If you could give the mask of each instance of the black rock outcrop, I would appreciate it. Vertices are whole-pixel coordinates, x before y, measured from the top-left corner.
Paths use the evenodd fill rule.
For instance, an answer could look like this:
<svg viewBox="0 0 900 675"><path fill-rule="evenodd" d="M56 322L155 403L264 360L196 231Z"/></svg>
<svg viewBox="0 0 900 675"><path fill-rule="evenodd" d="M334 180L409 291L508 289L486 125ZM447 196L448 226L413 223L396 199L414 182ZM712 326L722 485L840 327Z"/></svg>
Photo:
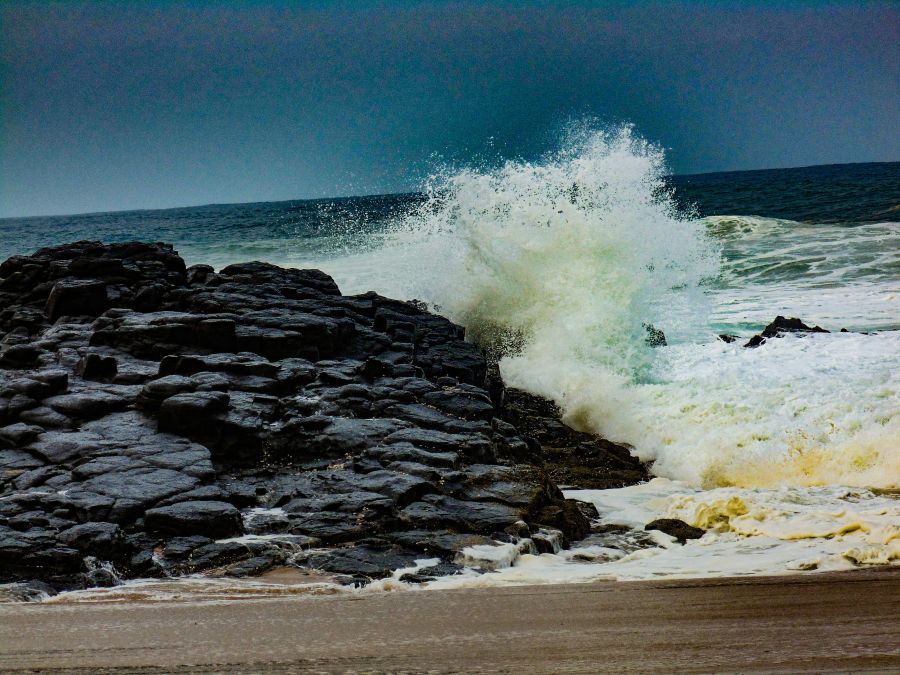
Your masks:
<svg viewBox="0 0 900 675"><path fill-rule="evenodd" d="M786 318L779 315L768 325L764 329L761 333L754 336L743 346L753 348L764 344L768 338L781 337L787 333L800 334L800 335L812 333L829 333L830 331L818 326L810 326L806 324L798 318Z"/></svg>
<svg viewBox="0 0 900 675"><path fill-rule="evenodd" d="M472 543L519 540L557 530L562 541L585 537L590 523L576 504L563 498L556 482L587 487L619 486L646 479L645 469L623 448L566 428L553 405L520 392L506 392L478 347L465 341L463 328L416 305L369 293L344 297L330 277L320 271L285 269L259 262L231 265L217 273L207 266L190 267L166 244L80 242L11 258L0 266L0 581L42 580L60 588L110 582L94 572L97 560L112 564L118 577L182 574L215 568L241 577L289 563L327 570L355 581L384 576L420 557L438 557L442 562L409 577L421 580L456 571L455 553Z"/></svg>
<svg viewBox="0 0 900 675"><path fill-rule="evenodd" d="M663 518L652 521L645 526L645 531L656 530L674 537L678 543L685 544L687 540L698 539L702 537L706 532L704 529L695 527L679 519L667 518Z"/></svg>

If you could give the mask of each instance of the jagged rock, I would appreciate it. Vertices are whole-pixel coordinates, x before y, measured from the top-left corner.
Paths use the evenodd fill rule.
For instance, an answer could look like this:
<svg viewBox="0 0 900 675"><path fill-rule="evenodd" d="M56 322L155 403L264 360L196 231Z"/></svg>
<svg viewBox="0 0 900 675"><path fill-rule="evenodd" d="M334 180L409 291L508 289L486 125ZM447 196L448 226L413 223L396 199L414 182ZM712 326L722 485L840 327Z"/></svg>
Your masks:
<svg viewBox="0 0 900 675"><path fill-rule="evenodd" d="M650 476L648 470L626 447L592 435L574 430L562 423L560 409L550 401L519 390L510 389L505 392L502 413L502 417L522 433L526 440L530 440L533 453L532 461L543 465L552 479L560 485L583 489L595 489L616 488L649 480Z"/></svg>
<svg viewBox="0 0 900 675"><path fill-rule="evenodd" d="M57 412L67 416L82 419L94 419L115 411L124 409L129 405L130 401L118 395L103 391L86 391L84 392L65 394L49 398L44 401L46 405Z"/></svg>
<svg viewBox="0 0 900 675"><path fill-rule="evenodd" d="M36 365L41 354L41 350L31 345L23 344L15 344L0 350L0 367L5 368L26 368Z"/></svg>
<svg viewBox="0 0 900 675"><path fill-rule="evenodd" d="M464 568L460 565L450 562L441 562L435 565L418 569L417 571L404 574L399 577L399 581L410 583L425 583L441 577L450 576L461 572Z"/></svg>
<svg viewBox="0 0 900 675"><path fill-rule="evenodd" d="M801 334L818 333L827 333L831 332L818 326L810 326L804 323L799 318L786 318L779 315L759 334L752 337L743 347L756 347L766 342L766 338L780 337L787 333Z"/></svg>
<svg viewBox="0 0 900 675"><path fill-rule="evenodd" d="M41 427L20 422L0 428L0 448L5 447L13 448L22 447L37 438L39 434L44 431Z"/></svg>
<svg viewBox="0 0 900 675"><path fill-rule="evenodd" d="M424 530L412 530L392 533L387 536L394 542L402 546L419 550L428 555L451 559L458 552L469 546L490 545L494 543L493 539L487 536L474 534L461 534L443 530L430 531Z"/></svg>
<svg viewBox="0 0 900 675"><path fill-rule="evenodd" d="M160 406L158 419L160 431L179 433L192 438L199 436L206 437L212 433L211 424L214 417L227 411L230 398L227 393L216 391L205 391L176 394L165 399Z"/></svg>
<svg viewBox="0 0 900 675"><path fill-rule="evenodd" d="M485 502L470 502L439 495L427 495L420 501L414 502L401 511L400 519L416 529L432 529L447 528L457 532L470 532L488 534L501 530L521 519L521 510L504 504Z"/></svg>
<svg viewBox="0 0 900 675"><path fill-rule="evenodd" d="M646 333L645 342L652 347L667 346L667 340L663 331L657 328L651 323L644 323L642 325Z"/></svg>

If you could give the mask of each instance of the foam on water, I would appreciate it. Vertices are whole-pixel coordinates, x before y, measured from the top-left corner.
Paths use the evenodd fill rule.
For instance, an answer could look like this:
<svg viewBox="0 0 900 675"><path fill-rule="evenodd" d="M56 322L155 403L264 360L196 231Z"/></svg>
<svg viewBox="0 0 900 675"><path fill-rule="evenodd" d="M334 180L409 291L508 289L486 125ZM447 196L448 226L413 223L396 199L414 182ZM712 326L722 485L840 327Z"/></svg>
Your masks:
<svg viewBox="0 0 900 675"><path fill-rule="evenodd" d="M811 318L834 329L845 327L851 330L898 330L900 324L900 223L890 222L859 224L818 224L752 216L712 216L704 219L709 233L723 244L721 274L711 291L715 305L711 322L724 328L757 326L767 323L774 315L788 313Z"/></svg>
<svg viewBox="0 0 900 675"><path fill-rule="evenodd" d="M866 565L888 564L900 558L900 502L890 496L875 494L866 490L835 487L760 489L720 488L706 491L659 477L647 484L616 490L568 491L565 496L593 503L602 515L601 523L634 528L633 532L617 535L621 539L643 530L644 524L658 518L679 518L693 525L710 529L702 538L681 545L662 533L651 531L640 546L626 546L613 535L598 544L589 540L559 554L520 555L514 565L475 577L447 577L431 583L429 588L484 587L525 584L585 582L605 579L626 580L781 574L811 571L839 571Z"/></svg>

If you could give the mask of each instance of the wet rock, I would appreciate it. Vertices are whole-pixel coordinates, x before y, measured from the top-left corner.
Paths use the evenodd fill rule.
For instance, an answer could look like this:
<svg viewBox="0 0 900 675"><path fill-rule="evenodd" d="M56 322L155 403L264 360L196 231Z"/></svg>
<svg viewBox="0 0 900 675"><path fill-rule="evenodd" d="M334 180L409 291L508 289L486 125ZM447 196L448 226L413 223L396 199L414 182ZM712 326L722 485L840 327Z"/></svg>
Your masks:
<svg viewBox="0 0 900 675"><path fill-rule="evenodd" d="M107 560L112 560L120 558L125 548L124 534L118 524L103 522L93 522L77 525L61 532L58 539L63 543L82 552Z"/></svg>
<svg viewBox="0 0 900 675"><path fill-rule="evenodd" d="M444 530L429 531L425 530L410 530L390 533L386 537L401 546L421 551L426 555L451 559L460 551L467 547L483 545L492 545L495 541L489 536L473 534L461 534Z"/></svg>
<svg viewBox="0 0 900 675"><path fill-rule="evenodd" d="M324 457L340 457L349 453L357 453L372 447L409 425L407 423L392 419L357 419L338 417L329 418L311 417L290 420L271 437L271 450L286 459L303 459L311 456Z"/></svg>
<svg viewBox="0 0 900 675"><path fill-rule="evenodd" d="M158 532L201 534L213 537L225 537L239 534L242 529L242 522L239 511L231 504L219 501L189 501L147 510L144 519L147 528Z"/></svg>
<svg viewBox="0 0 900 675"><path fill-rule="evenodd" d="M532 508L529 514L530 521L557 529L563 533L566 538L565 544L582 539L590 534L591 530L590 521L586 518L579 505L575 500L559 500Z"/></svg>
<svg viewBox="0 0 900 675"><path fill-rule="evenodd" d="M45 578L53 578L60 575L68 575L83 572L85 568L83 553L73 548L68 547L57 541L55 534L52 530L31 527L23 532L0 524L0 569L5 580Z"/></svg>
<svg viewBox="0 0 900 675"><path fill-rule="evenodd" d="M385 464L396 462L407 462L442 469L457 469L460 464L460 456L454 452L437 452L421 449L409 443L400 442L390 445L378 446L367 451L368 456L376 457Z"/></svg>
<svg viewBox="0 0 900 675"><path fill-rule="evenodd" d="M0 263L0 574L5 578L42 578L57 584L110 584L115 576L98 561L111 560L125 577L179 574L212 569L234 576L259 574L305 546L339 546L311 562L357 583L386 575L423 557L440 558L442 564L410 574L415 583L459 570L450 562L463 548L502 542L550 551L588 531L590 515L562 496L553 479L586 487L618 486L647 477L626 448L568 429L551 403L507 390L480 348L465 341L465 330L417 303L393 301L373 293L343 297L331 278L315 270L288 270L264 263L234 264L217 273L205 265L188 269L171 247L163 244L77 242ZM276 539L213 542L244 532L277 533Z"/></svg>
<svg viewBox="0 0 900 675"><path fill-rule="evenodd" d="M412 566L418 556L414 553L391 545L386 542L370 541L362 544L345 548L340 548L321 553L310 554L302 561L303 565L313 569L349 576L355 579L378 579L391 575L394 570Z"/></svg>
<svg viewBox="0 0 900 675"><path fill-rule="evenodd" d="M57 590L49 584L35 580L12 584L3 584L0 588L0 602L38 602L54 596L58 594Z"/></svg>
<svg viewBox="0 0 900 675"><path fill-rule="evenodd" d="M667 342L666 337L663 331L657 328L651 323L644 323L642 325L646 333L645 342L652 347L666 346Z"/></svg>
<svg viewBox="0 0 900 675"><path fill-rule="evenodd" d="M174 537L165 542L165 544L160 554L168 561L178 561L188 558L195 550L213 543L212 539L208 537L197 535L185 536Z"/></svg>
<svg viewBox="0 0 900 675"><path fill-rule="evenodd" d="M787 333L800 334L800 335L814 333L827 333L831 332L818 326L811 326L806 324L798 318L788 318L778 315L761 333L754 336L743 346L748 347L756 347L766 342L768 338L780 337Z"/></svg>
<svg viewBox="0 0 900 675"><path fill-rule="evenodd" d="M635 457L627 447L571 428L562 423L560 409L550 401L520 390L510 389L505 391L502 414L503 419L518 429L531 444L530 461L544 466L549 475L556 483L570 488L589 489L618 488L648 480L650 475L646 467Z"/></svg>
<svg viewBox="0 0 900 675"><path fill-rule="evenodd" d="M55 411L70 417L81 419L95 419L115 411L124 409L129 405L130 401L118 395L103 391L96 390L65 394L48 398L43 402L49 407Z"/></svg>
<svg viewBox="0 0 900 675"><path fill-rule="evenodd" d="M197 382L190 378L180 375L169 375L149 381L143 387L138 399L138 404L143 407L157 410L164 400L181 393L192 392L198 387Z"/></svg>
<svg viewBox="0 0 900 675"><path fill-rule="evenodd" d="M41 355L41 350L31 345L23 344L15 344L0 350L0 367L5 368L25 368L35 366L38 362Z"/></svg>
<svg viewBox="0 0 900 675"><path fill-rule="evenodd" d="M224 570L224 574L231 577L241 578L251 576L257 576L285 563L289 557L287 553L283 551L270 551L230 565Z"/></svg>
<svg viewBox="0 0 900 675"><path fill-rule="evenodd" d="M470 502L439 495L427 495L420 501L414 502L400 512L400 519L416 529L436 529L445 528L458 532L469 532L487 534L503 529L521 519L521 510L504 504L484 502Z"/></svg>
<svg viewBox="0 0 900 675"><path fill-rule="evenodd" d="M194 265L186 269L186 280L189 285L196 285L205 283L210 276L214 275L214 270L212 266L201 264Z"/></svg>
<svg viewBox="0 0 900 675"><path fill-rule="evenodd" d="M450 562L440 562L438 564L418 569L417 571L404 574L399 577L400 581L408 583L425 583L436 580L441 577L449 576L460 573L464 568L460 565Z"/></svg>
<svg viewBox="0 0 900 675"><path fill-rule="evenodd" d="M377 517L374 522L366 517L367 513L361 513L351 518L345 511L328 511L310 512L304 511L290 516L290 533L295 534L301 534L312 537L321 542L332 544L358 540L378 533ZM372 501L367 505L378 507L378 502Z"/></svg>
<svg viewBox="0 0 900 675"><path fill-rule="evenodd" d="M24 446L35 439L43 430L41 427L20 422L3 427L0 427L0 447L16 448Z"/></svg>
<svg viewBox="0 0 900 675"><path fill-rule="evenodd" d="M0 396L11 398L18 395L38 401L52 394L52 388L47 384L36 379L24 377L10 380L0 386Z"/></svg>
<svg viewBox="0 0 900 675"><path fill-rule="evenodd" d="M389 497L394 503L402 507L430 493L438 491L428 480L401 472L382 470L366 474L357 481L358 485L363 489Z"/></svg>
<svg viewBox="0 0 900 675"><path fill-rule="evenodd" d="M679 543L683 544L690 539L699 539L705 534L705 530L690 525L682 520L665 518L655 520L645 526L644 530L658 530L675 538Z"/></svg>
<svg viewBox="0 0 900 675"><path fill-rule="evenodd" d="M216 391L207 391L176 394L165 399L160 406L158 418L160 431L182 434L191 438L207 438L212 434L215 427L211 419L227 411L230 398L227 393Z"/></svg>
<svg viewBox="0 0 900 675"><path fill-rule="evenodd" d="M450 387L442 390L424 394L422 398L425 403L438 409L462 419L489 421L495 415L494 408L488 395L482 390L474 390L461 387Z"/></svg>
<svg viewBox="0 0 900 675"><path fill-rule="evenodd" d="M192 551L182 568L185 571L198 571L221 567L252 558L254 553L246 544L231 542L214 542L197 548Z"/></svg>
<svg viewBox="0 0 900 675"><path fill-rule="evenodd" d="M74 427L75 423L71 418L45 406L39 406L19 413L19 418L22 422L47 429L69 429Z"/></svg>
<svg viewBox="0 0 900 675"><path fill-rule="evenodd" d="M565 547L566 541L565 536L562 531L549 528L541 528L530 537L539 553L557 553Z"/></svg>
<svg viewBox="0 0 900 675"><path fill-rule="evenodd" d="M492 461L496 459L493 448L488 437L481 434L464 434L450 433L413 427L400 430L389 435L384 438L384 444L398 444L403 443L429 450L441 452L455 451L469 461Z"/></svg>

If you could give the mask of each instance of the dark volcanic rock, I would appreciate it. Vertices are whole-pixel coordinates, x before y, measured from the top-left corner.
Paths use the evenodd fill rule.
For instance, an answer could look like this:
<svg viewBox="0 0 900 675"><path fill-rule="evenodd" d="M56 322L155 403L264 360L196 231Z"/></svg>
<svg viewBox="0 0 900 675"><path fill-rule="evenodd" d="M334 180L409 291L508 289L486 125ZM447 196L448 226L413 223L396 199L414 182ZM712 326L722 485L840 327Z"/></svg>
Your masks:
<svg viewBox="0 0 900 675"><path fill-rule="evenodd" d="M655 520L645 526L645 530L657 530L674 537L679 543L683 544L690 539L699 539L705 534L705 530L692 526L682 520L665 518Z"/></svg>
<svg viewBox="0 0 900 675"><path fill-rule="evenodd" d="M767 338L780 337L787 333L799 334L820 333L827 333L831 332L818 326L810 326L804 323L799 318L786 318L780 315L759 334L752 337L744 346L747 347L756 347L766 342Z"/></svg>
<svg viewBox="0 0 900 675"><path fill-rule="evenodd" d="M82 315L97 316L107 308L108 304L107 288L105 283L101 281L78 279L65 279L56 283L53 287L46 302L45 312L52 323L62 315L75 316Z"/></svg>
<svg viewBox="0 0 900 675"><path fill-rule="evenodd" d="M318 270L283 269L260 261L230 266L217 273L207 265L189 268L166 244L75 242L0 263L0 581L44 580L57 589L111 583L117 577L176 575L212 569L234 577L256 574L289 561L340 575L354 583L384 577L425 557L441 562L408 575L412 583L459 571L454 559L464 547L501 540L549 552L590 532L590 514L562 495L555 482L584 487L616 487L645 479L648 474L626 448L566 428L551 402L505 388L496 369L459 326L413 302L396 301L371 293L344 297L332 279ZM233 539L244 532L274 537Z"/></svg>
<svg viewBox="0 0 900 675"><path fill-rule="evenodd" d="M311 568L350 577L352 581L383 578L390 575L394 570L412 566L419 555L411 551L402 549L377 540L367 540L361 544L344 548L337 548L326 552L311 554L305 558L304 564Z"/></svg>
<svg viewBox="0 0 900 675"><path fill-rule="evenodd" d="M187 501L148 510L145 514L144 521L148 530L176 534L201 534L213 537L225 537L241 533L242 525L240 513L232 504L219 501Z"/></svg>
<svg viewBox="0 0 900 675"><path fill-rule="evenodd" d="M650 323L643 324L646 334L645 340L648 345L654 347L663 346L667 346L667 340L663 331L657 328Z"/></svg>
<svg viewBox="0 0 900 675"><path fill-rule="evenodd" d="M541 457L551 478L561 485L583 489L600 489L621 487L648 480L650 476L647 468L636 459L626 447L592 435L574 430L561 422L561 410L549 401L522 391L509 389L505 393L502 414L504 419L519 430Z"/></svg>

